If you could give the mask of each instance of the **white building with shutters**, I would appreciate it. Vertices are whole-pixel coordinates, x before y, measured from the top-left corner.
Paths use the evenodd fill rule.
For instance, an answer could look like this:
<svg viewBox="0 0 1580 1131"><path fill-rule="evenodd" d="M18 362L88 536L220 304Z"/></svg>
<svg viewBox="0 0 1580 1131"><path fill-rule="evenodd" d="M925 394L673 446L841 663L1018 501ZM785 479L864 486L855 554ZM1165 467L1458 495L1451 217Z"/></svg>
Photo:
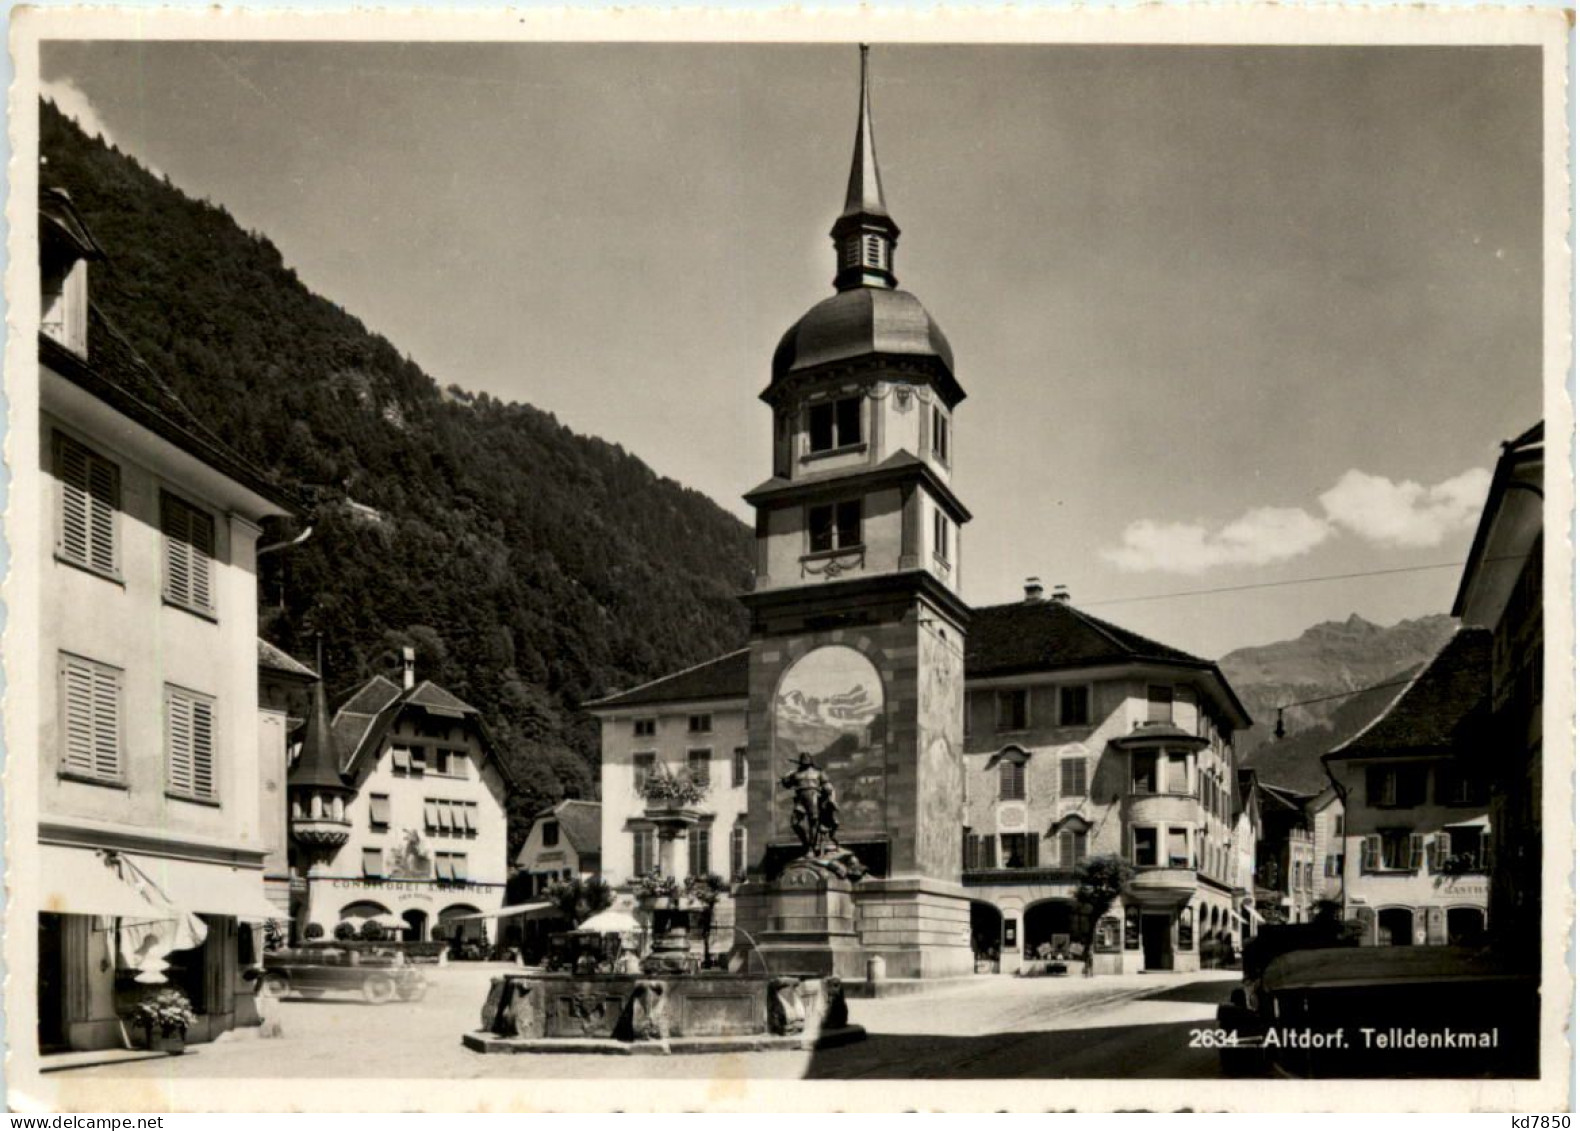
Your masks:
<svg viewBox="0 0 1580 1131"><path fill-rule="evenodd" d="M211 434L89 300L88 271L102 253L64 193L46 190L40 200L41 309L35 403L25 380L12 381L12 467L37 467L36 493L16 492L6 526L15 557L9 595L10 642L7 652L9 749L38 755L11 763L11 791L32 791L38 802L39 881L36 1023L41 1052L116 1047L125 1041L120 1016L144 989L127 946L129 924L200 916L202 943L164 954L165 976L189 996L200 1018L187 1037L201 1041L256 1017L242 972L257 953L250 923L272 915L264 896L258 717L255 551L262 520L292 511L285 493ZM14 1024L27 1025L25 996L8 1000Z"/></svg>
<svg viewBox="0 0 1580 1131"><path fill-rule="evenodd" d="M1362 944L1394 946L1480 942L1488 926L1491 751L1487 743L1487 682L1492 650L1490 632L1479 628L1461 628L1375 721L1322 759L1344 811L1341 886L1345 917L1362 923Z"/></svg>
<svg viewBox="0 0 1580 1131"><path fill-rule="evenodd" d="M506 801L511 782L477 710L439 686L414 679L409 655L403 685L377 675L353 693L329 720L318 688L299 752L289 774L289 796L293 871L299 883L294 919L300 935L312 928L328 937L344 922L360 929L367 920L380 922L406 942L452 940L457 936L498 940L494 915L503 906L509 871Z"/></svg>

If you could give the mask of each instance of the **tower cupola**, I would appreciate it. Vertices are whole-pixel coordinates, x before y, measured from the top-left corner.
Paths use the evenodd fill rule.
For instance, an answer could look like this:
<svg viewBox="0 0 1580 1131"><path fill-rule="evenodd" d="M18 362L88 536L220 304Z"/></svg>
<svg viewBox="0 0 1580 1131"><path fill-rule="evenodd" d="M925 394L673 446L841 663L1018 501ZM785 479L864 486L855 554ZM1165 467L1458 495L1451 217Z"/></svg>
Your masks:
<svg viewBox="0 0 1580 1131"><path fill-rule="evenodd" d="M868 71L868 45L860 46L861 78L857 128L844 208L831 230L837 256L836 288L842 291L860 287L894 288L897 282L893 271L894 251L901 230L887 211L873 138Z"/></svg>

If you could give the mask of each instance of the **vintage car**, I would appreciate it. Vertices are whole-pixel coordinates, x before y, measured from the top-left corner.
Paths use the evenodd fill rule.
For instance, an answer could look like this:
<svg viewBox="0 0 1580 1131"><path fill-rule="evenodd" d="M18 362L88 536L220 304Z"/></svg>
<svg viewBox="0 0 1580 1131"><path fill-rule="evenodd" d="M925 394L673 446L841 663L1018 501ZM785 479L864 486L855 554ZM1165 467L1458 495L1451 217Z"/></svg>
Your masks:
<svg viewBox="0 0 1580 1131"><path fill-rule="evenodd" d="M360 994L368 1003L381 1004L395 1000L420 1001L428 988L423 973L408 962L404 954L394 949L358 949L326 945L279 949L265 954L261 981L276 997L295 992L311 999L327 992Z"/></svg>
<svg viewBox="0 0 1580 1131"><path fill-rule="evenodd" d="M1490 1078L1531 1076L1536 1073L1539 996L1536 978L1513 972L1482 949L1445 946L1377 947L1331 946L1288 951L1247 969L1246 980L1217 1011L1220 1064L1225 1075L1274 1074L1301 1077L1417 1077Z"/></svg>

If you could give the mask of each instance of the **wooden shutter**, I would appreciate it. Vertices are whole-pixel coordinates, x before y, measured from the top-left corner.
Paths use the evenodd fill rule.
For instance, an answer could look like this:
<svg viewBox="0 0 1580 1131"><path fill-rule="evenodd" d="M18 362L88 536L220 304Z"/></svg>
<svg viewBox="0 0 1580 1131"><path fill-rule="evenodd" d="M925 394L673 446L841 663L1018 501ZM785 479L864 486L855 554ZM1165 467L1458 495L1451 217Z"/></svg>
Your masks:
<svg viewBox="0 0 1580 1131"><path fill-rule="evenodd" d="M962 871L969 871L976 869L975 854L975 838L968 828L962 832Z"/></svg>
<svg viewBox="0 0 1580 1131"><path fill-rule="evenodd" d="M61 510L56 550L67 559L101 572L115 574L118 570L118 549L115 536L115 514L120 505L118 467L72 439L57 434L57 473L61 486Z"/></svg>
<svg viewBox="0 0 1580 1131"><path fill-rule="evenodd" d="M214 525L212 516L171 495L166 494L161 497L162 524L164 539L165 571L165 597L173 603L207 611L212 610L212 566L214 550Z"/></svg>
<svg viewBox="0 0 1580 1131"><path fill-rule="evenodd" d="M1036 868L1039 864L1039 852L1040 836L1034 832L1027 835L1025 839L1025 867L1030 868Z"/></svg>
<svg viewBox="0 0 1580 1131"><path fill-rule="evenodd" d="M215 797L215 739L213 702L206 698L174 688L166 687L166 706L167 786L172 792L186 796L207 799Z"/></svg>
<svg viewBox="0 0 1580 1131"><path fill-rule="evenodd" d="M1376 834L1369 834L1362 840L1362 859L1361 866L1363 872L1374 872L1380 870L1381 846L1381 836Z"/></svg>
<svg viewBox="0 0 1580 1131"><path fill-rule="evenodd" d="M119 780L122 773L121 674L119 670L78 657L61 655L59 685L62 725L60 770L74 774L107 780Z"/></svg>
<svg viewBox="0 0 1580 1131"><path fill-rule="evenodd" d="M1409 845L1410 854L1408 867L1413 872L1419 870L1424 860L1425 844L1425 838L1420 834L1411 834Z"/></svg>
<svg viewBox="0 0 1580 1131"><path fill-rule="evenodd" d="M981 866L987 869L997 868L997 837L992 835L984 835L982 839L982 848L983 852Z"/></svg>

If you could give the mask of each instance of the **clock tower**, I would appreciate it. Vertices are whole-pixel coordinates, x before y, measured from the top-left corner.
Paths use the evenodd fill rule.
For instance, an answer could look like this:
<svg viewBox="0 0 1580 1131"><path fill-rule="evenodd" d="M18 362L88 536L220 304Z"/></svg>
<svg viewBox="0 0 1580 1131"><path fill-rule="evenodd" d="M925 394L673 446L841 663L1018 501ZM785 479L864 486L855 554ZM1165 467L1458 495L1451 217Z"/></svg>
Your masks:
<svg viewBox="0 0 1580 1131"><path fill-rule="evenodd" d="M875 154L866 53L862 46L859 119L844 206L831 230L836 260L833 295L816 304L786 332L773 355L771 381L761 396L773 412L772 476L745 496L756 510L755 584L744 600L750 612L748 836L755 856L748 889L772 882L801 849L791 824L791 793L778 785L802 753L809 753L836 787L840 843L858 854L870 873L853 887L853 930L864 958L883 957L889 977L933 977L970 973L969 904L960 880L963 807L963 653L970 612L961 598L962 528L971 517L952 487L955 414L964 398L947 338L916 297L898 288L894 257L901 230L887 208ZM782 927L754 921L768 907L744 892L736 907L747 931Z"/></svg>

